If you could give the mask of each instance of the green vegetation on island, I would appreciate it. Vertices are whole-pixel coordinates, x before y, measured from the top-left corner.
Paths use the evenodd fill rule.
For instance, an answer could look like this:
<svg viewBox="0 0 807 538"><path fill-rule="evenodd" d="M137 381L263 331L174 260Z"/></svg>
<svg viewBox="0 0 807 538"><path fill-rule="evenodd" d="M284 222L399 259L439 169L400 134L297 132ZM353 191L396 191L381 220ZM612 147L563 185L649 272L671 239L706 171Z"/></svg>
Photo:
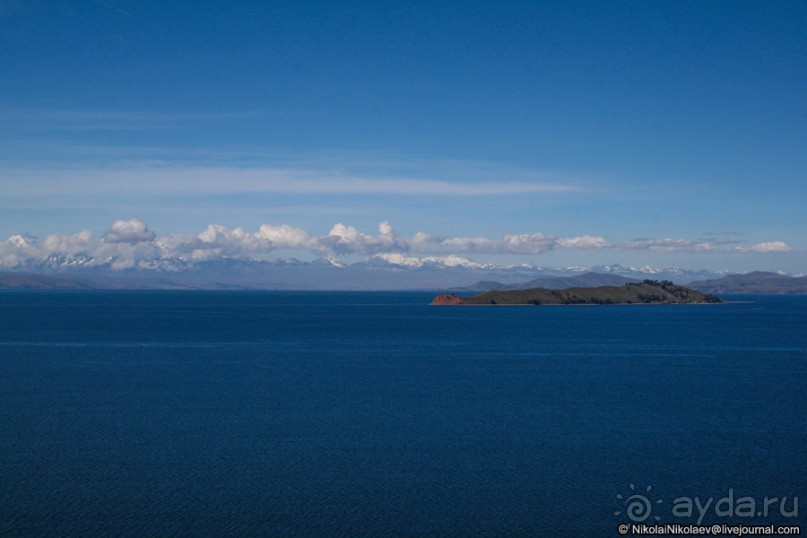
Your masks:
<svg viewBox="0 0 807 538"><path fill-rule="evenodd" d="M431 304L440 305L531 305L608 304L698 304L723 302L718 297L675 284L670 281L645 280L640 283L629 283L622 286L603 286L590 288L576 287L554 290L539 288L505 291L489 291L470 297L460 297L454 294L437 296Z"/></svg>

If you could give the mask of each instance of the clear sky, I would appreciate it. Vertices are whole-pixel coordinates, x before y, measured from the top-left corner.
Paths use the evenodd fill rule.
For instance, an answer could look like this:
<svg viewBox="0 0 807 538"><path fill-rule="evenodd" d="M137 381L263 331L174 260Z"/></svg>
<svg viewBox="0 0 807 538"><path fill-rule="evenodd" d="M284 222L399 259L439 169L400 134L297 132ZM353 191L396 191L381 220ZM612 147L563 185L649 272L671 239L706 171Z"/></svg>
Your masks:
<svg viewBox="0 0 807 538"><path fill-rule="evenodd" d="M456 254L473 260L563 265L614 263L739 270L770 269L807 273L807 2L470 2L256 2L72 1L0 0L0 235L66 236L89 229L95 241L112 240L109 231L130 229L138 241L183 234L232 244L263 235L262 249L302 250L313 256L402 252L412 256Z"/></svg>

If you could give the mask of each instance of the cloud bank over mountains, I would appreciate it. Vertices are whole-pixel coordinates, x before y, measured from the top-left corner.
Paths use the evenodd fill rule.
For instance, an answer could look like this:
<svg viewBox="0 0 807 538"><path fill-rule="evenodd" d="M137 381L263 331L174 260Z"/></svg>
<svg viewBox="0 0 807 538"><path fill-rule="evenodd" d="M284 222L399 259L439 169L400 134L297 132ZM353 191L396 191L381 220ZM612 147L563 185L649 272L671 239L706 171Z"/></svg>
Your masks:
<svg viewBox="0 0 807 538"><path fill-rule="evenodd" d="M603 237L592 235L561 237L541 233L504 235L500 238L478 237L448 237L419 232L410 237L402 236L386 221L380 223L375 234L364 233L352 226L337 222L326 235L313 235L305 229L285 224L277 225L262 224L256 232L212 224L196 235L171 234L160 237L137 217L126 220L118 220L98 239L88 229L69 235L54 234L40 240L20 235L13 235L0 245L0 268L14 269L58 259L63 266L108 267L114 270L137 269L166 269L165 260L173 260L177 269L199 262L222 259L255 260L267 259L276 251L300 251L322 258L328 258L354 255L378 258L393 264L413 266L426 260L443 262L447 265L480 265L460 256L489 255L537 255L548 251L565 249L588 250L642 250L666 252L779 253L791 251L789 245L780 241L771 241L748 245L740 245L696 240L664 238L660 239L638 238L622 243L612 244Z"/></svg>

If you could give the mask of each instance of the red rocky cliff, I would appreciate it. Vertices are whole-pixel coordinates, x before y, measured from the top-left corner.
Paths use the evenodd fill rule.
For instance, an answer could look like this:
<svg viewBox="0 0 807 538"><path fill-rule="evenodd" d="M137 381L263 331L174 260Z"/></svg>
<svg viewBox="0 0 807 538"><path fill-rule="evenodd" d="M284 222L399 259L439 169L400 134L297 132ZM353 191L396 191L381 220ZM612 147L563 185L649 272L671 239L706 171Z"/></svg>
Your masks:
<svg viewBox="0 0 807 538"><path fill-rule="evenodd" d="M461 298L453 294L441 294L434 298L431 304L434 305L456 305L461 303Z"/></svg>

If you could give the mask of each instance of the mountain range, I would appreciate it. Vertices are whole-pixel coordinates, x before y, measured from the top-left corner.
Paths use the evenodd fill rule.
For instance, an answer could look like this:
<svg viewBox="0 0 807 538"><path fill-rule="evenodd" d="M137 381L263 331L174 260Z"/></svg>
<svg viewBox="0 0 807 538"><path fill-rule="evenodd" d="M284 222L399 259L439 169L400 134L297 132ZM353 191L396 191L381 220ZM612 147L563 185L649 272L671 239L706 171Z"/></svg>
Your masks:
<svg viewBox="0 0 807 538"><path fill-rule="evenodd" d="M529 264L511 265L483 264L455 256L418 258L401 255L380 254L351 263L335 258L321 258L308 261L293 259L259 260L239 259L195 260L164 258L122 269L115 268L114 261L97 260L80 256L71 257L53 256L36 263L28 263L0 273L0 288L125 289L255 289L278 290L435 290L468 291L510 290L540 287L550 289L574 287L618 286L645 279L668 280L708 292L745 291L755 289L765 292L804 292L803 280L795 279L775 273L750 273L745 280L721 280L727 273L704 270L694 271L680 268L626 267L617 264L588 267L549 268ZM755 288L746 282L749 278L765 283ZM773 284L778 277L784 284Z"/></svg>
<svg viewBox="0 0 807 538"><path fill-rule="evenodd" d="M470 286L455 288L448 291L464 292L471 291L502 291L521 290L538 288L555 290L574 287L589 288L603 286L621 286L628 283L640 282L639 278L633 278L617 274L609 274L590 271L578 275L570 276L546 276L519 283L509 284L493 281L480 281Z"/></svg>
<svg viewBox="0 0 807 538"><path fill-rule="evenodd" d="M807 276L796 277L770 272L750 272L752 273L727 275L720 278L690 282L689 287L708 293L760 293L783 294L807 294Z"/></svg>

